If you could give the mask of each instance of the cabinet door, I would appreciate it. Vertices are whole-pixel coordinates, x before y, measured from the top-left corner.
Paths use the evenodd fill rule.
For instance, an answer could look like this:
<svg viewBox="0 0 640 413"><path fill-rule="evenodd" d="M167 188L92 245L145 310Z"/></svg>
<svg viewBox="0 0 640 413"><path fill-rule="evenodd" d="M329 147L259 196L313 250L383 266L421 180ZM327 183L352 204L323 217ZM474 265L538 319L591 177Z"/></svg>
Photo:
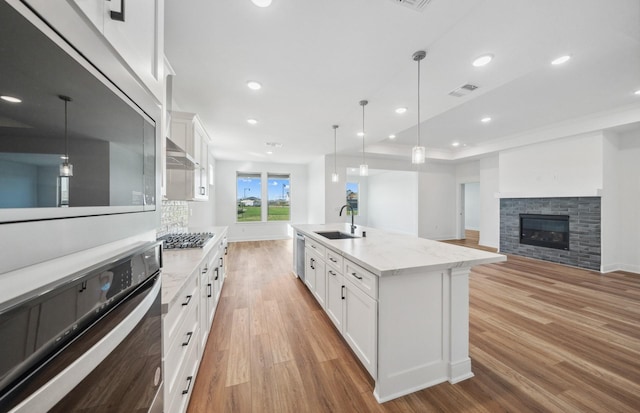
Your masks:
<svg viewBox="0 0 640 413"><path fill-rule="evenodd" d="M335 269L327 268L326 271L327 284L326 299L326 313L339 331L342 333L343 327L343 318L344 292L344 283L342 274L338 273Z"/></svg>
<svg viewBox="0 0 640 413"><path fill-rule="evenodd" d="M314 295L316 299L323 309L327 308L326 307L326 299L327 281L325 267L325 263L323 260L317 259L316 267L315 272L315 286Z"/></svg>
<svg viewBox="0 0 640 413"><path fill-rule="evenodd" d="M366 294L347 279L345 279L345 302L343 322L343 336L362 363L372 376L376 379L377 355L377 302Z"/></svg>
<svg viewBox="0 0 640 413"><path fill-rule="evenodd" d="M199 287L200 295L200 312L199 316L200 336L200 341L199 352L201 357L207 341L209 330L209 326L208 322L209 316L209 310L211 307L211 299L213 287L210 277L210 270L205 262L205 264L201 271L200 283Z"/></svg>
<svg viewBox="0 0 640 413"><path fill-rule="evenodd" d="M305 283L311 292L314 292L315 288L316 276L317 258L315 254L307 249L305 249Z"/></svg>

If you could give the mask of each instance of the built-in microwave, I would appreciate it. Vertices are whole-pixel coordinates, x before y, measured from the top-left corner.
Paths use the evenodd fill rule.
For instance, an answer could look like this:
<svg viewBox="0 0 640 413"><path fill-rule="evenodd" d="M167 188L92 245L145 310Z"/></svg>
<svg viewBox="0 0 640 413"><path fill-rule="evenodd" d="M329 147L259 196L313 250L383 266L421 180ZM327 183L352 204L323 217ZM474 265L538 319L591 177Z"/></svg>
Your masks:
<svg viewBox="0 0 640 413"><path fill-rule="evenodd" d="M29 11L28 2L0 0L0 224L48 219L156 210L156 122L96 67L35 13ZM29 20L24 13L33 15ZM16 8L27 9L20 12Z"/></svg>

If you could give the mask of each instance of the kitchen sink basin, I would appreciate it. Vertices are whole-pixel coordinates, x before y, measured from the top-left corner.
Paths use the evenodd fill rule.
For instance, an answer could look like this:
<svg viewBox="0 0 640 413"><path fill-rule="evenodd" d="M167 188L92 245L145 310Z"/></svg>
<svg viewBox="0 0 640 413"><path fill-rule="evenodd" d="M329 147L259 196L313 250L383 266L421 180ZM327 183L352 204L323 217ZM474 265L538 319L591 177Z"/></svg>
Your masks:
<svg viewBox="0 0 640 413"><path fill-rule="evenodd" d="M320 231L315 233L329 239L345 239L360 238L360 237L350 234L338 231Z"/></svg>

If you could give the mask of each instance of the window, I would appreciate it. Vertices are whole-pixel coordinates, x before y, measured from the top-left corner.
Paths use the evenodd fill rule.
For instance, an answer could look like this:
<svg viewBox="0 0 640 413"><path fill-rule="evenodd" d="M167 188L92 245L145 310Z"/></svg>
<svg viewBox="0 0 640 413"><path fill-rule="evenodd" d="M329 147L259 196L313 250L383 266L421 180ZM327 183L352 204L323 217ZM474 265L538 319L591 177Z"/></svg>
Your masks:
<svg viewBox="0 0 640 413"><path fill-rule="evenodd" d="M269 174L268 176L268 188L267 192L268 200L267 221L290 221L290 174Z"/></svg>
<svg viewBox="0 0 640 413"><path fill-rule="evenodd" d="M250 222L262 220L262 200L261 196L262 190L262 182L261 175L256 173L237 173L237 222Z"/></svg>
<svg viewBox="0 0 640 413"><path fill-rule="evenodd" d="M346 187L346 202L352 209L354 215L358 215L358 191L359 193L358 183L347 182ZM349 210L347 210L347 214L349 214Z"/></svg>

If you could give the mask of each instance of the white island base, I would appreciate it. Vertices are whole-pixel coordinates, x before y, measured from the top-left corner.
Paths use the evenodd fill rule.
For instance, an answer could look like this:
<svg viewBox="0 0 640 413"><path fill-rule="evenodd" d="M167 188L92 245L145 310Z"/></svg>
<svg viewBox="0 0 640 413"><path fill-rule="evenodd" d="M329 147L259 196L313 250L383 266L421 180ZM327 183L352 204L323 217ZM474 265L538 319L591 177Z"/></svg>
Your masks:
<svg viewBox="0 0 640 413"><path fill-rule="evenodd" d="M454 383L473 377L469 355L468 337L469 291L468 282L469 268L454 268L440 271L411 273L402 275L379 277L378 317L378 365L374 395L380 403L447 381Z"/></svg>
<svg viewBox="0 0 640 413"><path fill-rule="evenodd" d="M374 396L381 403L447 381L454 383L473 377L469 355L469 274L472 266L506 260L506 256L410 236L359 226L355 232L355 238L343 239L328 239L316 233L323 231L335 231L349 233L349 226L342 224L322 225L293 225L296 232L306 238L304 251L300 251L294 242L294 268L300 253L305 256L305 283L365 368L375 380Z"/></svg>

